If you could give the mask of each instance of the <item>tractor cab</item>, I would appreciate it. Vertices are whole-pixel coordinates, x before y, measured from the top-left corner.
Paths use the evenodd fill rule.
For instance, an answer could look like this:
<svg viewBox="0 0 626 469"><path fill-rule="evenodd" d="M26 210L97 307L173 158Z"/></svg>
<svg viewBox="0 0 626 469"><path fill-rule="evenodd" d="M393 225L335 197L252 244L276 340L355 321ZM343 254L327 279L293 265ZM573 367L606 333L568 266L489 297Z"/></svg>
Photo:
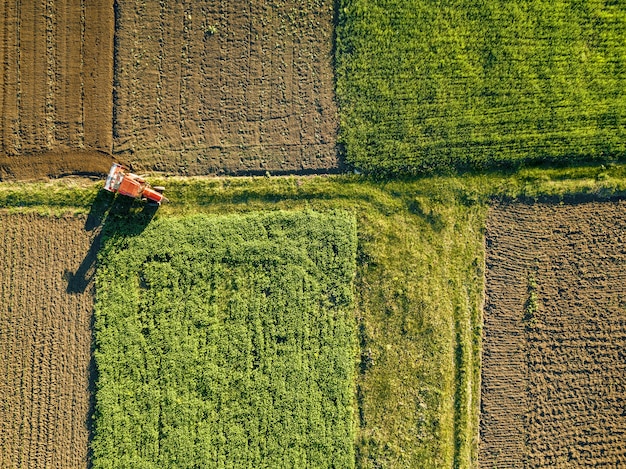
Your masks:
<svg viewBox="0 0 626 469"><path fill-rule="evenodd" d="M110 192L116 193L133 198L144 198L159 205L167 200L162 193L165 188L159 187L152 188L142 177L132 173L126 172L127 168L117 163L113 163L105 182L104 189Z"/></svg>

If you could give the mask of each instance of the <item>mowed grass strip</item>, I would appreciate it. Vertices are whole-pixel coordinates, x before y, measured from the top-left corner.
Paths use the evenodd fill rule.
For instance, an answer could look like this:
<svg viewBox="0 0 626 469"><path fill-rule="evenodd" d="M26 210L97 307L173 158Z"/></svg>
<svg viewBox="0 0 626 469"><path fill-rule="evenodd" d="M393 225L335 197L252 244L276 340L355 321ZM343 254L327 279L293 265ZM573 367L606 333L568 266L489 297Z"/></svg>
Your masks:
<svg viewBox="0 0 626 469"><path fill-rule="evenodd" d="M573 0L484 1L458 0L443 3L432 0L341 0L338 14L337 45L337 91L341 113L341 139L346 148L348 161L366 171L398 174L467 167L489 167L541 161L601 160L623 158L626 148L626 36L626 3L617 1Z"/></svg>
<svg viewBox="0 0 626 469"><path fill-rule="evenodd" d="M210 216L203 215L155 220L138 236L115 233L104 243L97 275L96 338L97 385L93 468L244 467L296 468L301 467L354 467L355 430L355 373L358 346L353 301L356 254L356 220L349 212L330 212L323 214L307 210L298 212L270 212L242 215Z"/></svg>

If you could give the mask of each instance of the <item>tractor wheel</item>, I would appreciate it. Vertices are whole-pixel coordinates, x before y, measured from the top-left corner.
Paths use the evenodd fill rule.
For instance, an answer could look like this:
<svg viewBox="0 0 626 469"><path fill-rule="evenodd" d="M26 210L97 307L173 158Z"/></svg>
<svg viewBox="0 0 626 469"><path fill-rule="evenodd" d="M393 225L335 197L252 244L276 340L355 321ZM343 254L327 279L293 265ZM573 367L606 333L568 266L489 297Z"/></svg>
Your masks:
<svg viewBox="0 0 626 469"><path fill-rule="evenodd" d="M163 193L165 189L165 187L161 186L157 186L153 187L154 190L160 193Z"/></svg>

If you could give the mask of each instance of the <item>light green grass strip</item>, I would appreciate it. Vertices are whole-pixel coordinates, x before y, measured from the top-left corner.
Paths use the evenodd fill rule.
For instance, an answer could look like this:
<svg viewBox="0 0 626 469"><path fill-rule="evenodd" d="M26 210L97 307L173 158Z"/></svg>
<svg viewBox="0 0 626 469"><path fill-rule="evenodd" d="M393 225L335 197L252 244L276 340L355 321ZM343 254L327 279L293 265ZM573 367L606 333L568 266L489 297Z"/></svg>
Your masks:
<svg viewBox="0 0 626 469"><path fill-rule="evenodd" d="M93 467L98 468L297 468L354 467L355 362L357 357L356 326L353 307L353 280L355 275L356 219L346 212L321 213L303 211L223 216L201 216L153 221L139 236L126 236L109 224L97 274L96 335L97 392Z"/></svg>

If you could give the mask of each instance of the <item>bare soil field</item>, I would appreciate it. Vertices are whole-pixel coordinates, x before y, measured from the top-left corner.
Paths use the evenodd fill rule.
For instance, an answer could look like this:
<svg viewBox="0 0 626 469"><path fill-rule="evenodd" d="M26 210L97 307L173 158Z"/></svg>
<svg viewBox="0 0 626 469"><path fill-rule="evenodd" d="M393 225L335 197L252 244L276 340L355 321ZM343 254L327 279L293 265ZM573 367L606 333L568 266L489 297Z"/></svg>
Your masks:
<svg viewBox="0 0 626 469"><path fill-rule="evenodd" d="M122 160L142 170L153 170L185 175L222 174L240 174L269 171L329 171L338 168L336 137L338 124L332 64L334 2L330 0L253 0L249 1L213 0L176 1L170 0L119 0L116 5L115 79L113 152Z"/></svg>
<svg viewBox="0 0 626 469"><path fill-rule="evenodd" d="M94 232L84 231L85 218L60 218L0 213L0 380L0 468L32 467L41 468L79 468L88 466L88 450L90 402L90 372L93 302L94 293L92 279L96 249Z"/></svg>
<svg viewBox="0 0 626 469"><path fill-rule="evenodd" d="M626 201L591 202L571 204L501 204L492 208L487 224L486 245L486 299L484 311L481 418L479 458L481 468L624 467L626 463Z"/></svg>
<svg viewBox="0 0 626 469"><path fill-rule="evenodd" d="M31 1L5 0L0 7L0 167L0 178L20 178L23 166L30 168L48 168L56 162L59 155L66 155L61 165L66 169L69 160L76 172L83 172L84 153L88 153L93 159L98 155L109 163L106 155L112 151L113 63L114 10L112 0L35 0Z"/></svg>

